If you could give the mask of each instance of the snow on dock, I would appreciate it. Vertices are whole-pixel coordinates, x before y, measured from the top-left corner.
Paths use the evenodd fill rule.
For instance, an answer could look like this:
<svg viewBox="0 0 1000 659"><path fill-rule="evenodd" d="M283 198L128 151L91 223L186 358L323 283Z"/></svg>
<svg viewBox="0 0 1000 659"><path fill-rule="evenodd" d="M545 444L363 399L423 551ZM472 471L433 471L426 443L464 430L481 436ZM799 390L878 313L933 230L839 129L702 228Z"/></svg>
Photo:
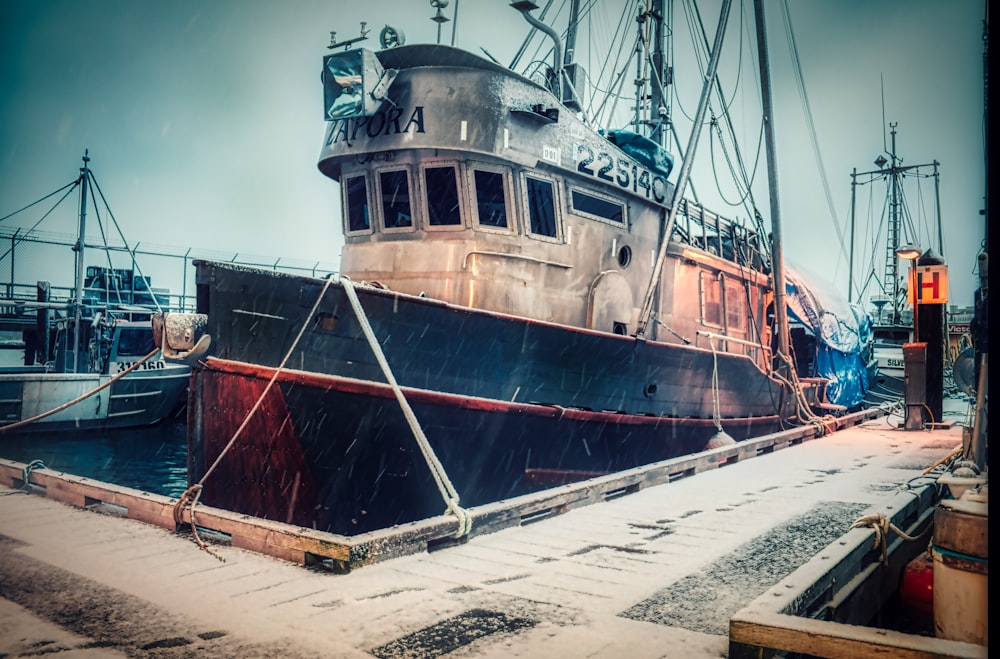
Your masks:
<svg viewBox="0 0 1000 659"><path fill-rule="evenodd" d="M251 524L252 531L239 531L240 516L200 508L197 521L230 528L206 536L226 539L202 552L188 534L173 532L172 500L43 470L29 474L30 485L23 488L23 465L0 460L0 655L71 652L73 656L190 656L196 652L215 657L459 657L727 656L730 618L843 535L861 515L892 507L901 489L929 484L921 473L959 448L966 402L946 401L946 423L926 431L901 431L898 417L867 416L831 435L806 441L788 439L738 459L686 464L689 477L670 479L671 468L663 463L630 484L592 495L592 505L579 505L582 495L562 491L565 513L549 507L535 521L510 511L478 511L481 532L462 543L426 542L448 532L444 519L404 530L420 549L415 553L392 549L343 575L319 567L352 567L329 559L310 570L295 563L304 555L322 558L327 536L303 530L301 541L285 525ZM282 559L249 550L288 547ZM390 546L398 534L382 536L377 547ZM499 519L514 520L506 529Z"/></svg>

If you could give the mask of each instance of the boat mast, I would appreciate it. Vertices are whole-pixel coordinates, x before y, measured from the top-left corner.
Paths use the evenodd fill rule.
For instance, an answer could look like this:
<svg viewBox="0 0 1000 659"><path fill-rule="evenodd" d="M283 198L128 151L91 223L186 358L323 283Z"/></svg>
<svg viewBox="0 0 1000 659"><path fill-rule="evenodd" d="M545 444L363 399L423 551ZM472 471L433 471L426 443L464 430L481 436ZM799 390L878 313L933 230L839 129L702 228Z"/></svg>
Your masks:
<svg viewBox="0 0 1000 659"><path fill-rule="evenodd" d="M889 239L886 246L885 277L887 282L892 281L891 286L893 305L892 323L898 325L901 321L901 306L899 298L898 261L895 250L900 246L900 220L898 211L899 199L899 182L896 149L896 127L899 123L890 123L891 134L890 169L890 206Z"/></svg>
<svg viewBox="0 0 1000 659"><path fill-rule="evenodd" d="M73 365L72 372L78 372L79 364L80 336L83 305L84 259L87 195L90 174L89 165L89 150L85 150L83 158L84 165L80 170L80 176L78 180L81 185L78 237L74 250L76 254L75 295L73 353Z"/></svg>
<svg viewBox="0 0 1000 659"><path fill-rule="evenodd" d="M662 147L667 147L666 128L669 123L669 114L666 104L666 90L669 83L669 79L665 63L664 38L665 0L653 0L652 8L647 14L648 19L652 20L653 43L654 47L651 55L652 71L651 76L650 115L649 122L650 128L649 137Z"/></svg>
<svg viewBox="0 0 1000 659"><path fill-rule="evenodd" d="M784 301L785 285L783 247L778 188L776 154L774 147L773 118L769 70L769 63L765 24L761 0L754 0L754 12L757 31L758 53L761 82L765 147L768 169L769 192L772 232L772 273L776 330L778 334L779 371L786 367L789 354L787 309Z"/></svg>
<svg viewBox="0 0 1000 659"><path fill-rule="evenodd" d="M851 204L850 227L850 244L849 257L848 280L848 303L853 303L854 261L854 246L855 240L856 218L855 210L856 206L856 183L857 169L853 168L851 176Z"/></svg>
<svg viewBox="0 0 1000 659"><path fill-rule="evenodd" d="M903 197L900 180L901 176L909 171L933 166L934 173L937 221L938 225L938 252L943 255L943 242L940 209L938 162L904 166L896 151L896 128L898 123L889 123L891 134L891 146L888 161L881 153L873 163L880 169L863 172L852 171L852 224L854 216L854 188L858 176L868 177L866 182L888 178L888 209L889 213L882 286L883 293L887 296L892 306L888 323L894 325L902 324L902 309L904 301L900 299L900 285L897 249L902 245ZM861 295L866 287L862 285ZM853 278L853 265L850 272Z"/></svg>
<svg viewBox="0 0 1000 659"><path fill-rule="evenodd" d="M658 253L647 288L638 321L635 337L643 337L653 312L653 298L659 282L668 246L671 241L674 226L693 164L694 155L708 105L709 98L715 78L721 53L721 48L731 6L731 0L723 0L714 43L698 107L693 122L692 130L684 156L660 242Z"/></svg>

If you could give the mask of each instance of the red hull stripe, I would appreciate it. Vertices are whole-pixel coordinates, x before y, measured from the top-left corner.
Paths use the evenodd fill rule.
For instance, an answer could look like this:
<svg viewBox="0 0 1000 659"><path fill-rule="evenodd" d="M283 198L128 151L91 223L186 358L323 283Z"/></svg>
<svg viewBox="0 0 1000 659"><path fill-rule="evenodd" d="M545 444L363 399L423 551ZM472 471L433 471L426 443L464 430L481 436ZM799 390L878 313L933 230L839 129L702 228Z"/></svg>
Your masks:
<svg viewBox="0 0 1000 659"><path fill-rule="evenodd" d="M551 418L564 418L579 421L595 422L621 425L654 426L711 427L715 422L711 419L646 416L614 412L598 412L543 404L521 403L474 397L407 387L400 387L409 402L423 404L483 411L489 413L530 415ZM392 388L387 384L331 375L286 369L278 375L277 382L323 389L332 389L340 392L389 399L394 398ZM272 378L276 369L267 367L211 357L205 361L207 369L266 380ZM777 414L758 417L726 418L722 420L724 424L745 427L774 425L778 419Z"/></svg>

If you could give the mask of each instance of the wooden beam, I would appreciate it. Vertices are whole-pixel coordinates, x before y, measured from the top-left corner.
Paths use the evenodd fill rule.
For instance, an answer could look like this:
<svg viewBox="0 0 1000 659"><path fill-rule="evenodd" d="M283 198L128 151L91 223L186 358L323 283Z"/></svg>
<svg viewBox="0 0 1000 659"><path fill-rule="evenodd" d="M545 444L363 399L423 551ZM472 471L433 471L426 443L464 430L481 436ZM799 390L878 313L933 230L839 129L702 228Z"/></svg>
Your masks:
<svg viewBox="0 0 1000 659"><path fill-rule="evenodd" d="M892 594L907 563L927 547L929 537L924 531L931 527L937 500L937 484L929 482L922 486L899 492L874 510L883 512L895 526L911 537L920 536L916 541L907 541L891 530L886 546L888 563L883 565L881 549L874 545L875 530L862 527L851 530L733 616L729 622L729 659L761 659L785 653L800 653L820 657L834 657L927 659L945 657L972 658L987 657L987 647L866 626Z"/></svg>

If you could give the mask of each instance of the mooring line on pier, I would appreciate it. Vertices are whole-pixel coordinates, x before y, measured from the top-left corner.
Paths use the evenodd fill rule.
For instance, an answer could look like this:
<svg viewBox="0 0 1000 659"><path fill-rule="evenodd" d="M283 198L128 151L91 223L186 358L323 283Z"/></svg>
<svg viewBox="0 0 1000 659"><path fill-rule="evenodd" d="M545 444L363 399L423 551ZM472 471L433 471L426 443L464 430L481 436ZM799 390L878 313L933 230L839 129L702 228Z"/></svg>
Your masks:
<svg viewBox="0 0 1000 659"><path fill-rule="evenodd" d="M43 461L38 458L25 465L22 471L22 483L21 487L15 490L0 493L0 496L6 496L20 493L27 494L31 494L31 484L30 482L31 472L36 469L45 469L46 467Z"/></svg>
<svg viewBox="0 0 1000 659"><path fill-rule="evenodd" d="M459 538L470 534L472 523L471 515L459 503L460 496L450 480L445 469L437 457L406 398L396 380L381 348L355 290L352 281L346 277L341 277L341 282L371 348L387 380L391 387L422 453L429 467L448 510L458 519L459 525L454 537Z"/></svg>
<svg viewBox="0 0 1000 659"><path fill-rule="evenodd" d="M223 557L211 551L198 534L195 516L195 508L200 498L205 482L235 443L243 431L262 405L263 401L271 389L293 353L331 284L331 280L327 279L297 335L267 384L255 403L220 454L196 484L189 487L182 495L173 510L175 523L179 525L183 523L183 510L186 506L190 512L190 524L194 538L199 547L223 562Z"/></svg>

